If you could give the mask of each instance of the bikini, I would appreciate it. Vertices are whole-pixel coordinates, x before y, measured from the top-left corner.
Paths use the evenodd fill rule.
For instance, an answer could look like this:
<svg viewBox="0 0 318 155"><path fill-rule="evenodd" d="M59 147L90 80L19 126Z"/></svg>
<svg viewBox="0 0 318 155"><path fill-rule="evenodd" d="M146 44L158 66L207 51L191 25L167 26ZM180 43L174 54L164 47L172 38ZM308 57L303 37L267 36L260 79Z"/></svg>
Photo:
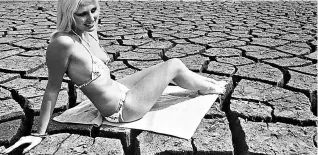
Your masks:
<svg viewBox="0 0 318 155"><path fill-rule="evenodd" d="M84 41L85 42L89 45L89 44L76 33L73 30L72 32L77 36L78 36L81 42L80 42L85 48L89 53L91 57L92 61L92 66L91 79L84 83L80 85L79 86L75 84L76 89L80 89L88 85L95 80L101 76L103 72L106 68L106 65L104 65L110 63L110 59L107 55L107 62L104 64L104 62L90 52L89 48L85 46L82 42ZM115 123L124 122L124 120L122 116L123 105L126 97L126 93L130 90L127 87L120 83L115 81L118 85L121 91L121 96L118 107L114 114L110 115L112 116L105 117L106 120L110 122ZM95 41L99 41L95 38L90 34L89 34ZM102 50L106 53L104 49L99 45Z"/></svg>

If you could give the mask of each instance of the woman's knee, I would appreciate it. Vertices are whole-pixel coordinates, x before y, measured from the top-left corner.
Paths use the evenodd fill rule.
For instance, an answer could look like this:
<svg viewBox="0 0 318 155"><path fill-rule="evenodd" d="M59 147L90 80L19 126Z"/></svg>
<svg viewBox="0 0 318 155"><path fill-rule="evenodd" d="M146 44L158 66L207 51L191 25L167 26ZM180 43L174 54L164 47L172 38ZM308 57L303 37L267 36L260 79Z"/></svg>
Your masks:
<svg viewBox="0 0 318 155"><path fill-rule="evenodd" d="M173 58L171 59L170 59L167 61L166 62L168 68L172 71L176 73L177 73L185 69L187 69L187 68L181 60L177 58Z"/></svg>

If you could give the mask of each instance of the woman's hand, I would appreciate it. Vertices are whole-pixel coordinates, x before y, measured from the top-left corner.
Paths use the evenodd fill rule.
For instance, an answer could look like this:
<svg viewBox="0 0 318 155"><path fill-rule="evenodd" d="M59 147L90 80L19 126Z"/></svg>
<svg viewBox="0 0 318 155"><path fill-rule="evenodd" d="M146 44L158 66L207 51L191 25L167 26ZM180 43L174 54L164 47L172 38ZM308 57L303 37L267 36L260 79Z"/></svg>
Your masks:
<svg viewBox="0 0 318 155"><path fill-rule="evenodd" d="M26 137L21 137L15 144L8 148L2 151L1 153L7 154L11 152L11 151L24 144L26 144L30 143L30 145L26 148L23 150L23 154L24 154L29 151L36 146L41 142L43 138L42 137L30 136L24 136Z"/></svg>

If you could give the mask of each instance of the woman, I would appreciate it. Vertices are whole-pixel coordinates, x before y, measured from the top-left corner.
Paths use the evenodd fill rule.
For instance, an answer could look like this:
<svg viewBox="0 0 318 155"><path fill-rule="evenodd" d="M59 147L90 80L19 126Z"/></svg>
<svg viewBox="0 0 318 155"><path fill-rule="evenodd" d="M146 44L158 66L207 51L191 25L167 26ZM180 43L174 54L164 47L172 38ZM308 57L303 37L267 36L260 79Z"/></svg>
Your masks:
<svg viewBox="0 0 318 155"><path fill-rule="evenodd" d="M198 90L200 94L217 93L223 93L225 84L224 80L220 82L199 75L192 72L178 59L171 59L167 61L148 68L119 80L115 81L110 78L110 73L109 69L105 64L109 63L109 58L107 54L99 45L97 34L97 26L100 8L97 0L59 0L57 7L57 32L52 34L51 41L47 49L46 57L49 74L48 82L42 103L39 123L37 133L33 133L29 136L22 137L18 142L4 151L5 154L19 146L26 143L32 143L22 152L25 153L40 143L45 136L45 132L56 103L61 84L65 73L69 76L72 81L92 102L100 112L108 121L115 122L127 122L134 121L141 118L151 109L166 87L171 81L182 87L187 89Z"/></svg>

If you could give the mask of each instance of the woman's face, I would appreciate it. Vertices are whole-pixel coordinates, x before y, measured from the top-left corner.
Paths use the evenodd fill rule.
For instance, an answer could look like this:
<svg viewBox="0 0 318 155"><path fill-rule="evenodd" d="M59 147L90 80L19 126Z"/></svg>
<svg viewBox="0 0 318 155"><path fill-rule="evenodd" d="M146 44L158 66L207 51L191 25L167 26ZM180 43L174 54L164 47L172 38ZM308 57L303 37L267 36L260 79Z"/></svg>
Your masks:
<svg viewBox="0 0 318 155"><path fill-rule="evenodd" d="M78 9L77 10L74 14L74 16L73 14L75 22L74 25L75 31L79 32L83 32L85 31L90 32L94 31L97 27L97 23L98 23L100 9L98 4L97 0L82 0L79 5Z"/></svg>

